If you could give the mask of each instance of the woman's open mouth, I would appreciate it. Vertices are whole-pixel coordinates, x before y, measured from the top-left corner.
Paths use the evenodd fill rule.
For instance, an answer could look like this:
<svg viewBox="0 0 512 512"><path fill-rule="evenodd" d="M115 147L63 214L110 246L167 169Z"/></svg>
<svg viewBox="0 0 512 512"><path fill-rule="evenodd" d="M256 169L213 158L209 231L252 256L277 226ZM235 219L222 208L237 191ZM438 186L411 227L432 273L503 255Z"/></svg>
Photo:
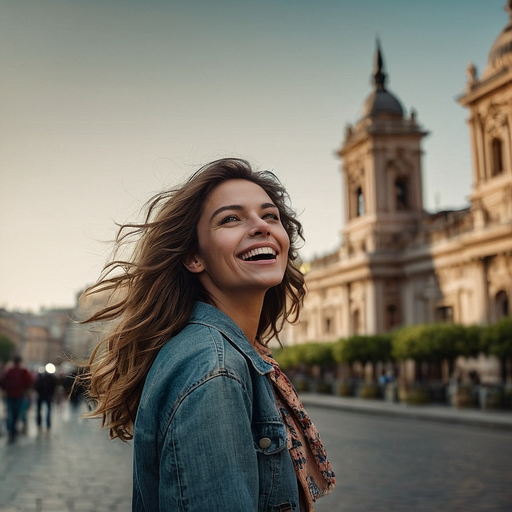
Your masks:
<svg viewBox="0 0 512 512"><path fill-rule="evenodd" d="M276 259L277 253L273 248L269 247L260 247L262 248L257 248L246 252L239 256L243 261L256 261Z"/></svg>

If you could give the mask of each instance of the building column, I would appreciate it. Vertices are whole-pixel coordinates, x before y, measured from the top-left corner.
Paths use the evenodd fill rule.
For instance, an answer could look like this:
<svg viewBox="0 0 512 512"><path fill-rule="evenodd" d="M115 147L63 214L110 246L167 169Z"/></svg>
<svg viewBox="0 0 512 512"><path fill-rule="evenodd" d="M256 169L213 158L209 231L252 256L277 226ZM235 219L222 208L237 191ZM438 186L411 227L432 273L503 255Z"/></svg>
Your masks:
<svg viewBox="0 0 512 512"><path fill-rule="evenodd" d="M366 281L365 300L365 330L364 334L368 335L377 334L377 319L378 311L376 307L376 297L377 295L376 290L377 282L370 279Z"/></svg>
<svg viewBox="0 0 512 512"><path fill-rule="evenodd" d="M476 124L476 120L473 115L468 121L470 129L471 153L472 158L473 176L473 187L475 187L480 181L481 172L480 167L480 162L478 156L478 151L477 147L478 141L477 142Z"/></svg>
<svg viewBox="0 0 512 512"><path fill-rule="evenodd" d="M475 139L478 165L477 164L478 172L478 179L477 184L484 182L486 182L488 178L487 173L487 167L485 161L485 144L483 130L483 125L480 116L477 116L475 120L475 131L476 135Z"/></svg>
<svg viewBox="0 0 512 512"><path fill-rule="evenodd" d="M349 337L351 330L351 319L350 296L350 288L349 284L345 284L341 286L341 294L342 302L343 306L341 311L342 323L340 331L340 337L345 338Z"/></svg>
<svg viewBox="0 0 512 512"><path fill-rule="evenodd" d="M487 266L484 259L479 259L474 262L475 277L474 284L474 295L476 303L476 311L480 311L480 318L477 319L479 324L484 325L489 323L489 298L487 278Z"/></svg>

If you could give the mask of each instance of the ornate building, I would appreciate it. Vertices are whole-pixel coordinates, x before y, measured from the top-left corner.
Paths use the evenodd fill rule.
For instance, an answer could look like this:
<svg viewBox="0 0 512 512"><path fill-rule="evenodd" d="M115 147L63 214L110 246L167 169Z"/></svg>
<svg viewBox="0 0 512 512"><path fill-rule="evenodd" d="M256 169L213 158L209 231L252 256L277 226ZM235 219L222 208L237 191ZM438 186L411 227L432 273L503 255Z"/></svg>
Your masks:
<svg viewBox="0 0 512 512"><path fill-rule="evenodd" d="M348 126L338 155L341 159L346 224L343 229L343 243L336 252L311 262L306 277L308 292L300 323L290 328L283 339L288 345L308 341L329 341L356 334L382 333L403 325L448 321L469 325L491 323L511 313L510 300L512 293L512 137L510 124L512 117L512 0L506 6L510 19L490 50L487 66L480 79L474 66L469 65L467 88L457 101L468 109L473 169L473 181L469 208L431 213L424 211L422 187L421 142L427 132L419 125L414 112L407 116L398 98L387 90L382 54L378 44L376 52L373 91L364 103L363 116L354 126Z"/></svg>

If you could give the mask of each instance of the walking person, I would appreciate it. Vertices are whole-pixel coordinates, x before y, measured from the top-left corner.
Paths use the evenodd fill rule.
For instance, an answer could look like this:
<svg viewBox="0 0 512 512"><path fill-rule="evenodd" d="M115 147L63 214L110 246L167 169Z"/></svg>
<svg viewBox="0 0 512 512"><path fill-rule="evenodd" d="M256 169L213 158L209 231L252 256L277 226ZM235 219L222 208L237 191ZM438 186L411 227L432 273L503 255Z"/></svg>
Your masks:
<svg viewBox="0 0 512 512"><path fill-rule="evenodd" d="M15 356L12 366L6 370L0 380L0 386L4 391L7 407L7 419L8 441L14 443L18 434L17 428L17 424L21 416L24 400L28 392L32 385L32 378L29 372L22 363L22 358L19 356Z"/></svg>
<svg viewBox="0 0 512 512"><path fill-rule="evenodd" d="M31 390L27 390L23 398L19 416L22 424L21 434L27 435L28 431L28 414L32 403L31 394Z"/></svg>
<svg viewBox="0 0 512 512"><path fill-rule="evenodd" d="M51 430L51 423L52 405L57 382L55 376L47 371L42 371L38 376L34 384L34 389L37 395L37 399L36 420L39 434L43 431L43 406L45 409L46 414L44 423L48 435Z"/></svg>
<svg viewBox="0 0 512 512"><path fill-rule="evenodd" d="M106 266L106 273L86 294L105 294L111 298L105 307L88 319L92 322L115 321L113 329L93 353L89 362L89 395L98 405L91 415L101 417L113 438L134 439L133 512L207 511L314 511L314 501L333 490L336 481L318 433L288 379L280 370L267 345L271 338L277 338L285 322L297 319L305 292L304 278L294 262L302 228L288 202L288 194L273 173L253 170L244 159L222 159L204 166L182 186L157 196L150 204L145 223L121 227L117 242L121 244L135 235L136 243L131 259L115 260Z"/></svg>

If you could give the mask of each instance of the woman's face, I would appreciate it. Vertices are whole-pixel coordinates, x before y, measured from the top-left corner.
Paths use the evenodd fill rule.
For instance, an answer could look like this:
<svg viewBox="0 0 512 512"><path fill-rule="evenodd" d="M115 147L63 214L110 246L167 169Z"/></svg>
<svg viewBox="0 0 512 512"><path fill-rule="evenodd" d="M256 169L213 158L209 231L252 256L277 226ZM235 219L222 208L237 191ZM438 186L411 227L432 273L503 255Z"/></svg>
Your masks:
<svg viewBox="0 0 512 512"><path fill-rule="evenodd" d="M213 298L232 298L254 293L263 293L270 288L281 283L286 269L290 244L288 235L281 222L279 211L266 192L259 186L252 182L241 179L234 179L222 183L213 190L205 203L203 212L198 223L199 252L185 262L191 271L197 273L200 281Z"/></svg>

